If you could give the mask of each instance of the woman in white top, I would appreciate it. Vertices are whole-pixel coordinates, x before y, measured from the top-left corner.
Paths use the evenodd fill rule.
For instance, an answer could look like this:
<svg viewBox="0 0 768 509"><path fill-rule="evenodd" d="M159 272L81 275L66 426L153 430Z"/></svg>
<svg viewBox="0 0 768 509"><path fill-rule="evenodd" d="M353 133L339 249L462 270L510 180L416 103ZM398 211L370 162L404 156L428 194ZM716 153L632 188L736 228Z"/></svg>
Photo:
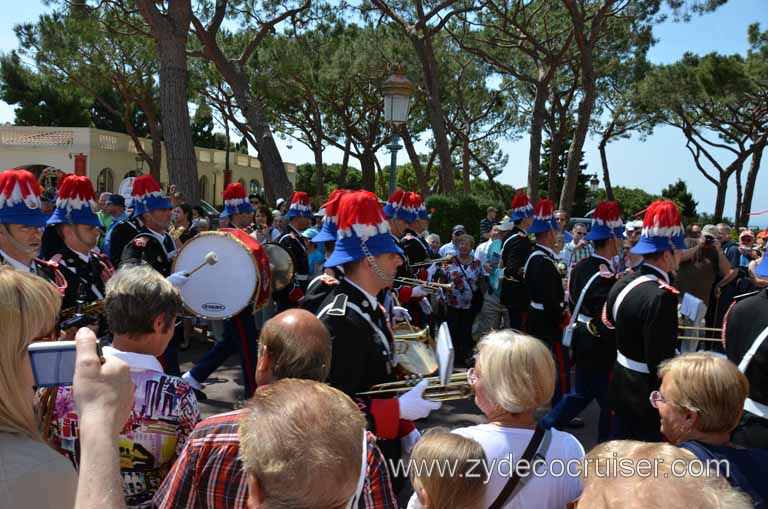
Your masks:
<svg viewBox="0 0 768 509"><path fill-rule="evenodd" d="M78 477L70 462L44 442L39 431L39 422L34 409L34 379L27 349L31 342L50 333L54 327L62 298L52 284L33 274L15 270L8 266L0 265L0 366L0 465L0 506L38 509L59 508L71 509L74 505Z"/></svg>
<svg viewBox="0 0 768 509"><path fill-rule="evenodd" d="M454 430L453 432L475 440L481 444L485 453L490 477L482 507L490 507L509 480L510 460L513 466L522 456L533 436L536 425L534 414L536 409L549 401L554 390L555 376L554 362L547 346L535 338L509 330L489 333L480 343L476 367L468 372L468 378L475 391L475 402L488 419L488 423ZM519 482L515 491L502 507L506 509L536 509L563 508L578 497L581 491L579 463L584 458L584 449L575 437L567 433L552 429L550 437L545 437L543 444L549 442L545 452L543 446L538 449L544 460L543 465L536 469L536 473ZM415 496L409 502L409 508L422 508ZM565 469L570 461L572 476Z"/></svg>

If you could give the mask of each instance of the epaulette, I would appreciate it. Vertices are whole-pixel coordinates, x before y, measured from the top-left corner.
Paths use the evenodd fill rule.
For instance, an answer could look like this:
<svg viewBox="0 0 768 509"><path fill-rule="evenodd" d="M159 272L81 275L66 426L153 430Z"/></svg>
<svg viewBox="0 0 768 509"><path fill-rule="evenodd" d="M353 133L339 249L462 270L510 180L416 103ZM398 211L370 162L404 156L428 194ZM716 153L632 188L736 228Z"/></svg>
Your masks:
<svg viewBox="0 0 768 509"><path fill-rule="evenodd" d="M346 294L340 293L335 296L334 300L331 305L331 308L327 312L328 315L335 316L345 316L347 307L348 297Z"/></svg>
<svg viewBox="0 0 768 509"><path fill-rule="evenodd" d="M659 287L665 289L674 295L679 295L680 291L665 281L661 279L658 280L659 286Z"/></svg>
<svg viewBox="0 0 768 509"><path fill-rule="evenodd" d="M138 248L142 249L146 247L149 241L148 237L142 236L136 236L132 241L133 245Z"/></svg>
<svg viewBox="0 0 768 509"><path fill-rule="evenodd" d="M733 301L737 301L747 297L750 297L758 294L762 290L756 290L750 292L744 293L733 297Z"/></svg>
<svg viewBox="0 0 768 509"><path fill-rule="evenodd" d="M58 270L59 266L58 260L53 258L52 259L47 261L40 258L35 258L35 263L53 270Z"/></svg>
<svg viewBox="0 0 768 509"><path fill-rule="evenodd" d="M408 233L401 239L405 241L410 241L415 239L415 238L412 234Z"/></svg>
<svg viewBox="0 0 768 509"><path fill-rule="evenodd" d="M608 266L603 263L601 263L598 268L599 268L599 272L601 276L601 277L608 278L612 278L616 275L615 274Z"/></svg>

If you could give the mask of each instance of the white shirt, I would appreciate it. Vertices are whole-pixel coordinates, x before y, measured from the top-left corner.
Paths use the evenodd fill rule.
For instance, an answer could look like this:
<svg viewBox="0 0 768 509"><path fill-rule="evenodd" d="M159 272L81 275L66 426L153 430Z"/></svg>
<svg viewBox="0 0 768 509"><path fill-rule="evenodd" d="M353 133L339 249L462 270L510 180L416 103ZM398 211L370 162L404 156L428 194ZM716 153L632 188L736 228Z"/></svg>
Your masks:
<svg viewBox="0 0 768 509"><path fill-rule="evenodd" d="M13 258L4 251L0 249L0 253L7 264L16 269L26 272L32 272L32 265L26 265Z"/></svg>
<svg viewBox="0 0 768 509"><path fill-rule="evenodd" d="M496 499L508 481L509 463L510 453L513 462L521 458L534 433L532 429L507 428L489 424L482 424L474 426L456 429L452 432L479 442L485 453L488 469L492 469L490 481L487 485L482 507L489 507ZM539 477L531 475L525 483L503 507L507 509L540 509L563 508L581 494L581 483L578 475L571 477L565 472L560 477L550 474ZM564 470L570 460L582 461L585 454L583 447L575 437L567 433L551 429L551 440L545 457L548 467L556 459L562 461ZM408 509L423 509L414 493L409 502ZM555 474L560 474L560 463L556 462L551 467ZM571 468L571 472L578 472L575 462Z"/></svg>
<svg viewBox="0 0 768 509"><path fill-rule="evenodd" d="M125 362L129 366L132 371L151 371L164 372L164 370L157 358L151 355L132 352L127 352L119 350L111 346L105 346L102 350L104 355L117 358Z"/></svg>
<svg viewBox="0 0 768 509"><path fill-rule="evenodd" d="M458 256L458 248L452 241L440 247L439 252L439 257L443 258L449 255L454 256ZM474 250L470 250L470 256L474 257Z"/></svg>
<svg viewBox="0 0 768 509"><path fill-rule="evenodd" d="M481 265L486 263L487 254L490 247L493 242L493 239L490 239L478 245L475 251L475 255L476 259L480 261Z"/></svg>

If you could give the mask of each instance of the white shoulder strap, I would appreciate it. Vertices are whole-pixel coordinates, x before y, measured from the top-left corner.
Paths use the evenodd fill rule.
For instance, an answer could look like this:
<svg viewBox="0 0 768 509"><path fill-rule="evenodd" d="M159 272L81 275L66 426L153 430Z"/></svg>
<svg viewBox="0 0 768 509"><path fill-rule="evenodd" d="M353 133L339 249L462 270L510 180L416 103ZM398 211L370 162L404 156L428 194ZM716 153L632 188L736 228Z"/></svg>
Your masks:
<svg viewBox="0 0 768 509"><path fill-rule="evenodd" d="M766 327L757 337L753 342L749 349L745 354L738 366L738 369L743 373L745 373L752 359L757 351L768 336L768 327Z"/></svg>
<svg viewBox="0 0 768 509"><path fill-rule="evenodd" d="M613 315L613 322L616 323L618 314L618 311L621 304L626 297L633 289L641 284L652 281L657 281L659 277L652 275L642 275L637 278L627 285L619 294L614 304L612 309Z"/></svg>
<svg viewBox="0 0 768 509"><path fill-rule="evenodd" d="M534 257L539 256L544 256L545 254L543 251L539 250L535 250L533 251L532 251L527 259L523 269L523 275L525 275L530 262Z"/></svg>
<svg viewBox="0 0 768 509"><path fill-rule="evenodd" d="M587 282L580 294L570 319L568 326L571 327L575 323L578 318L581 306L584 298L588 290L592 284L597 278L601 276L602 272L599 271L594 274L591 277Z"/></svg>
<svg viewBox="0 0 768 509"><path fill-rule="evenodd" d="M367 321L374 331L376 338L386 350L389 354L391 351L388 338L371 319L369 315L361 310L357 305L347 301L346 307L354 311L362 318ZM330 303L323 308L317 315L318 318L322 318L334 304Z"/></svg>

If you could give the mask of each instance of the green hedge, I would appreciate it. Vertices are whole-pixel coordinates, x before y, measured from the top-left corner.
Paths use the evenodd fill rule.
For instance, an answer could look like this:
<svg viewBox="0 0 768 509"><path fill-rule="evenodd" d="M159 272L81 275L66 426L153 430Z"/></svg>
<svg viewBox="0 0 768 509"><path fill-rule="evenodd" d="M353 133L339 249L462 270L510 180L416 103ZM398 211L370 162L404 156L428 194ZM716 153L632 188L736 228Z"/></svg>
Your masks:
<svg viewBox="0 0 768 509"><path fill-rule="evenodd" d="M492 197L469 195L430 195L426 201L426 206L431 215L429 229L430 233L437 233L441 238L441 242L445 243L450 240L452 227L458 224L463 225L468 233L474 237L477 244L479 240L480 221L487 216L487 207L493 206L500 210L496 217L500 220L503 215L504 206Z"/></svg>

